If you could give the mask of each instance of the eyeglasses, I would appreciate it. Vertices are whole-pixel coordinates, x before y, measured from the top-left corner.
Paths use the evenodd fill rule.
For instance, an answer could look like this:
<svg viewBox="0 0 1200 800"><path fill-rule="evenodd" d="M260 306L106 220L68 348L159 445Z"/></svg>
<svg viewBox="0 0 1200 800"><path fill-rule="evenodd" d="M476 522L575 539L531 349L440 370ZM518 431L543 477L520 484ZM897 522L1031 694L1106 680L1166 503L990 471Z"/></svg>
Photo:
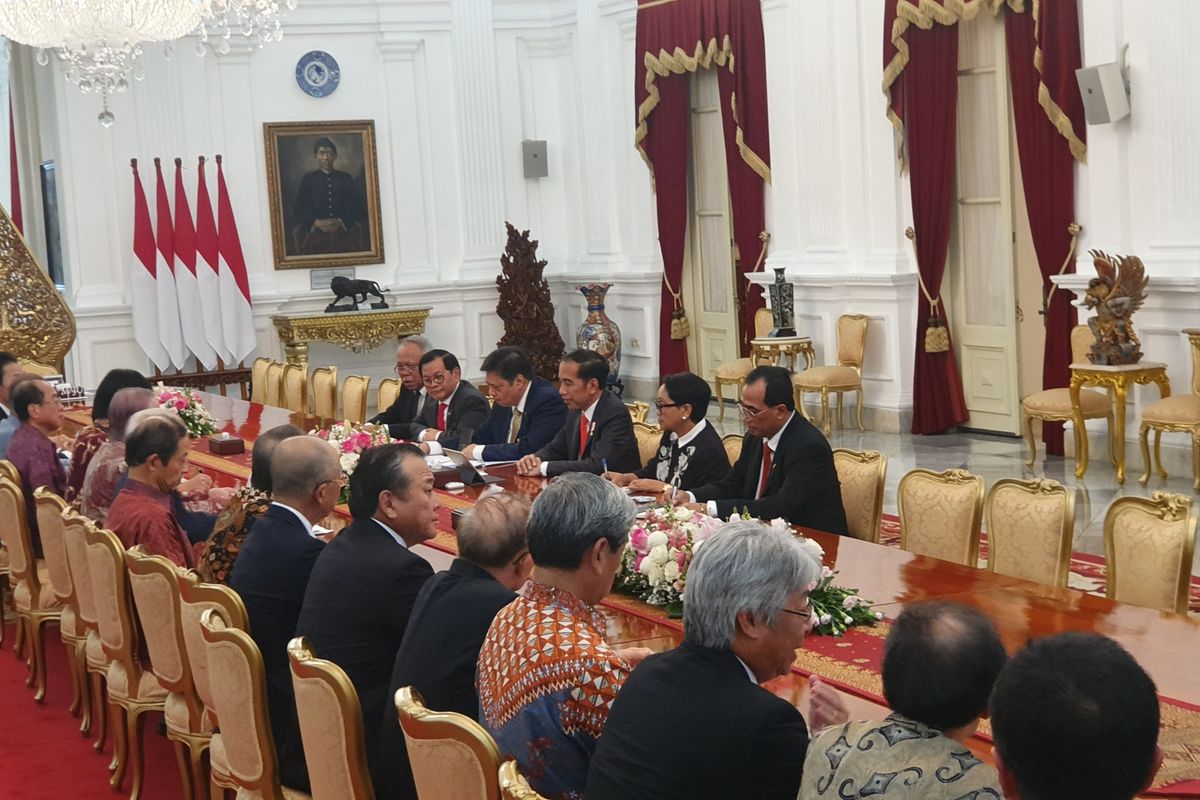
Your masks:
<svg viewBox="0 0 1200 800"><path fill-rule="evenodd" d="M429 376L423 376L423 383L428 386L431 385L441 385L446 381L448 374L444 372Z"/></svg>
<svg viewBox="0 0 1200 800"><path fill-rule="evenodd" d="M398 375L415 372L419 370L417 365L401 364L398 363L394 368L394 372Z"/></svg>
<svg viewBox="0 0 1200 800"><path fill-rule="evenodd" d="M524 550L510 563L513 565L519 564L525 557L530 555L530 552L528 550Z"/></svg>
<svg viewBox="0 0 1200 800"><path fill-rule="evenodd" d="M339 475L338 477L325 480L319 483L316 488L319 489L323 487L327 484L334 483L341 487L348 485L348 478L344 475Z"/></svg>
<svg viewBox="0 0 1200 800"><path fill-rule="evenodd" d="M654 403L656 410L660 411L666 408L678 408L682 404L674 403L665 403L656 400Z"/></svg>
<svg viewBox="0 0 1200 800"><path fill-rule="evenodd" d="M790 614L801 617L805 619L811 619L813 615L813 612L811 608L800 611L784 608L780 611Z"/></svg>
<svg viewBox="0 0 1200 800"><path fill-rule="evenodd" d="M769 408L755 409L739 402L738 407L744 419L752 419L769 410Z"/></svg>

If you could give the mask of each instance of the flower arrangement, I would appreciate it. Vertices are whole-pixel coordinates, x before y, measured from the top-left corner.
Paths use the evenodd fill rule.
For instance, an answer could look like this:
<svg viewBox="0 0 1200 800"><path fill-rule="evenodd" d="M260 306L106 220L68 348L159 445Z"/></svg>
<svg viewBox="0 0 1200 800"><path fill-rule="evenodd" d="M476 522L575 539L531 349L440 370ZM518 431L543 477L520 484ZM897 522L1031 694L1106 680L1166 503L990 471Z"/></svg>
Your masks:
<svg viewBox="0 0 1200 800"><path fill-rule="evenodd" d="M652 605L665 606L670 616L681 617L688 570L697 548L728 522L682 507L652 507L638 519L632 529L615 584L617 590L634 596ZM874 625L883 615L871 609L871 602L859 596L857 589L831 585L837 573L823 564L824 551L815 540L799 537L803 546L822 566L821 576L808 593L814 631L822 635L842 636L849 627L857 625ZM791 533L793 529L781 518L766 523ZM729 522L748 517L732 515Z"/></svg>
<svg viewBox="0 0 1200 800"><path fill-rule="evenodd" d="M186 427L191 437L198 438L213 434L216 429L215 420L195 396L189 388L167 387L160 381L155 389L159 407L176 412Z"/></svg>
<svg viewBox="0 0 1200 800"><path fill-rule="evenodd" d="M343 421L312 430L308 433L327 442L338 451L341 470L347 481L342 487L338 502L343 503L348 502L349 492L348 480L357 466L360 455L366 449L392 442L386 426L376 426L372 424L355 425L347 421Z"/></svg>

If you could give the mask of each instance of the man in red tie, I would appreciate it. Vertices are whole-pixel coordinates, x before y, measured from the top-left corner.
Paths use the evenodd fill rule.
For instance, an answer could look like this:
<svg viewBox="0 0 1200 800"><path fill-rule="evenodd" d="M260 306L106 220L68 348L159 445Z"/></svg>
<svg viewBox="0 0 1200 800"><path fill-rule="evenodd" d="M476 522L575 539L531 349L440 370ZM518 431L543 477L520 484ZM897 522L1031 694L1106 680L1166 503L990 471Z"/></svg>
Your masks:
<svg viewBox="0 0 1200 800"><path fill-rule="evenodd" d="M474 385L462 380L459 362L453 354L441 349L434 349L424 353L419 362L420 374L427 393L432 402L426 402L417 419L402 432L403 437L418 443L424 453L438 455L443 451L443 439L452 448L456 448L459 442L469 442L475 430L483 424L489 412L488 402Z"/></svg>
<svg viewBox="0 0 1200 800"><path fill-rule="evenodd" d="M796 414L790 373L781 367L761 366L750 372L743 390L740 407L746 428L741 455L731 471L721 480L677 495L675 501L723 518L745 509L753 517L765 520L782 518L793 524L845 536L847 528L838 479L829 443L817 428L801 415Z"/></svg>

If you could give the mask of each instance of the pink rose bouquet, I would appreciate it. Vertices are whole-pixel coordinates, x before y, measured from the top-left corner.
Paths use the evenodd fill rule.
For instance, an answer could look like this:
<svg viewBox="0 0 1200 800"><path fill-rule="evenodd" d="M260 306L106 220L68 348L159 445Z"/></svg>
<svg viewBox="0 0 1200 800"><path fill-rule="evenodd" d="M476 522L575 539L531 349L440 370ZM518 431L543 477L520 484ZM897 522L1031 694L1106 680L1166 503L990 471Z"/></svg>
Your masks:
<svg viewBox="0 0 1200 800"><path fill-rule="evenodd" d="M361 453L368 448L393 442L385 426L376 426L368 423L356 426L347 420L310 431L309 434L329 443L338 452L340 465L347 482L343 488L338 502L347 503L349 490L348 480L356 468Z"/></svg>
<svg viewBox="0 0 1200 800"><path fill-rule="evenodd" d="M198 438L213 434L216 429L215 420L195 396L189 388L167 387L160 381L155 388L156 397L159 407L174 411L185 425L191 437Z"/></svg>

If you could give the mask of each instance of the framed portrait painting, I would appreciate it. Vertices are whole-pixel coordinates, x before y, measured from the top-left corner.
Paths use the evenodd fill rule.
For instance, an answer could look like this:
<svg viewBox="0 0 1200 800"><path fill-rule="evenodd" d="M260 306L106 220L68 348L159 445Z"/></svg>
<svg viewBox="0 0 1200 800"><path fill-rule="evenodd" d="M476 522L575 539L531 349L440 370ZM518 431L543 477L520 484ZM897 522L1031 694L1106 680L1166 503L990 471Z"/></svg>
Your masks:
<svg viewBox="0 0 1200 800"><path fill-rule="evenodd" d="M264 123L264 135L273 247L276 269L333 267L380 263L384 261L374 121L361 121Z"/></svg>

